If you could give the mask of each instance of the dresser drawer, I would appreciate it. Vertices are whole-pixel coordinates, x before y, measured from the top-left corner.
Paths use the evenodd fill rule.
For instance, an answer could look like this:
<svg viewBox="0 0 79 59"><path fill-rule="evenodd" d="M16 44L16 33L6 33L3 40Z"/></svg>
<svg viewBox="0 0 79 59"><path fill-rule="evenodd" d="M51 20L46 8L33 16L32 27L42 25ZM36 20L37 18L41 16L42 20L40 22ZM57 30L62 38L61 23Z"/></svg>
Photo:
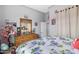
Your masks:
<svg viewBox="0 0 79 59"><path fill-rule="evenodd" d="M33 33L32 34L26 35L24 35L16 37L16 46L17 46L23 43L28 41L37 39L38 37L38 35Z"/></svg>

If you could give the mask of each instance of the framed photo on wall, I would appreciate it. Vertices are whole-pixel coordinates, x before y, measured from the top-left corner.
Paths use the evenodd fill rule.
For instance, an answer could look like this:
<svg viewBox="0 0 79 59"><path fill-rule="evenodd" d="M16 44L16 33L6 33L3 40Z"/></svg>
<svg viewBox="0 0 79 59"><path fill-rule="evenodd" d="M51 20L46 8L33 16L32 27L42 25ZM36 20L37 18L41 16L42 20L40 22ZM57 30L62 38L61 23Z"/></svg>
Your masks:
<svg viewBox="0 0 79 59"><path fill-rule="evenodd" d="M56 23L56 19L52 19L51 22L52 25L55 25Z"/></svg>
<svg viewBox="0 0 79 59"><path fill-rule="evenodd" d="M35 26L38 26L38 24L39 23L35 22Z"/></svg>

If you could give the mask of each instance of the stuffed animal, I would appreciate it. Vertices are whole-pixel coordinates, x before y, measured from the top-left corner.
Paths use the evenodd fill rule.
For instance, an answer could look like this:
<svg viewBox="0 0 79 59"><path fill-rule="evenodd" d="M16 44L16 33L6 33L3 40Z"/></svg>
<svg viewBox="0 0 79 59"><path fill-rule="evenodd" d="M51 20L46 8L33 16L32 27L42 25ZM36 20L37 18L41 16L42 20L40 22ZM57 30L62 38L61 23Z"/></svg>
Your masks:
<svg viewBox="0 0 79 59"><path fill-rule="evenodd" d="M72 43L72 47L75 49L79 49L79 38L76 38Z"/></svg>

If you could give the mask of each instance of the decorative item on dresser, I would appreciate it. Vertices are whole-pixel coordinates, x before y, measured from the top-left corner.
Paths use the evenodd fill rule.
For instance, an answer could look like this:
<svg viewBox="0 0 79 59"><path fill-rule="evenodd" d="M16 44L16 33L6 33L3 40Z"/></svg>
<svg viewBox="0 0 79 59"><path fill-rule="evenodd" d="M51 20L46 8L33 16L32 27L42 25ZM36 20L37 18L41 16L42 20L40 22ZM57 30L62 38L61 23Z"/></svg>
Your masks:
<svg viewBox="0 0 79 59"><path fill-rule="evenodd" d="M20 27L17 27L17 36L20 36L21 35L21 31Z"/></svg>
<svg viewBox="0 0 79 59"><path fill-rule="evenodd" d="M18 36L16 37L16 41L15 46L17 47L21 44L28 41L35 40L40 37L36 34L34 33L30 33L32 34Z"/></svg>

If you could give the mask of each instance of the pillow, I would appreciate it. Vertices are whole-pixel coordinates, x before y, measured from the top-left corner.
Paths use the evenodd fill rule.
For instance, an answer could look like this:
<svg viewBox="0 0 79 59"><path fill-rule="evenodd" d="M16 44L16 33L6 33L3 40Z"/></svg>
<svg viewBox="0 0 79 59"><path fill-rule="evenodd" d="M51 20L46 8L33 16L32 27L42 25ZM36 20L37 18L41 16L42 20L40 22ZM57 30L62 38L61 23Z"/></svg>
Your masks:
<svg viewBox="0 0 79 59"><path fill-rule="evenodd" d="M72 43L72 47L76 49L79 49L79 38L76 38Z"/></svg>

